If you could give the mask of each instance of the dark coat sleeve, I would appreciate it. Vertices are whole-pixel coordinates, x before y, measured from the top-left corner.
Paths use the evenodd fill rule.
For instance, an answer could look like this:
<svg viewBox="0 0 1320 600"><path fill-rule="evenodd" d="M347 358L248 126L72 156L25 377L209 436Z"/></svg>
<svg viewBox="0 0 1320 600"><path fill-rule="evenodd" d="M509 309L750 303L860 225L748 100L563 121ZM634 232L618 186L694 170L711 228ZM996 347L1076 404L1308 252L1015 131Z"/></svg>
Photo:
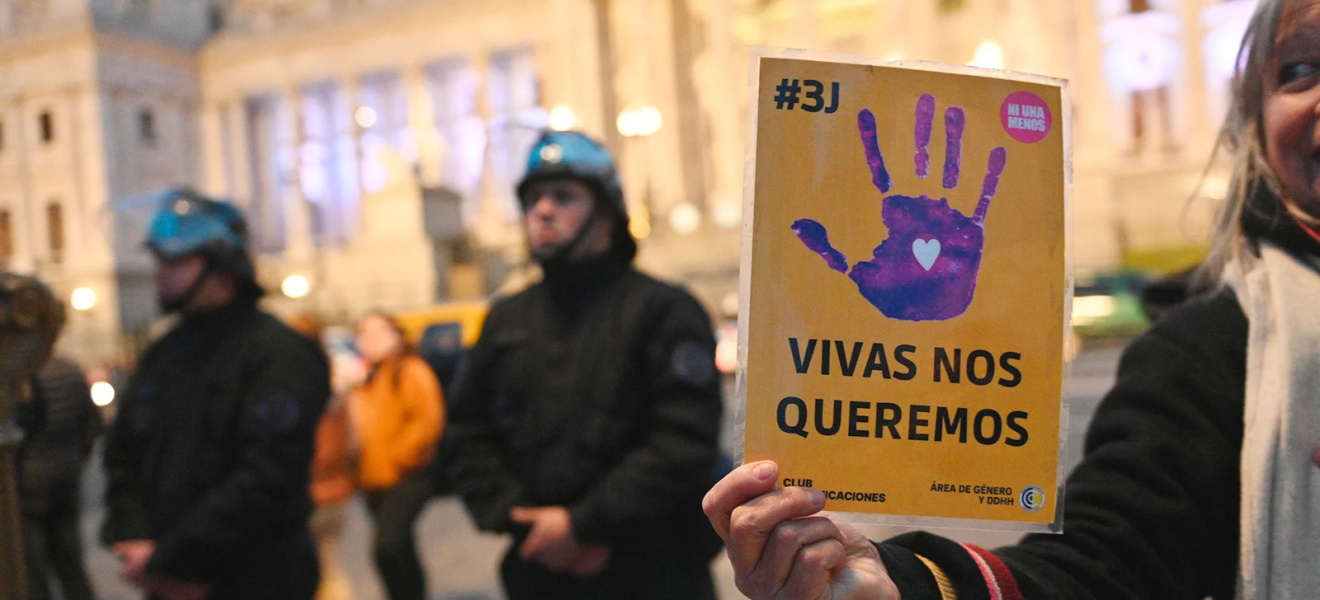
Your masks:
<svg viewBox="0 0 1320 600"><path fill-rule="evenodd" d="M1224 292L1195 301L1160 321L1152 330L1131 344L1120 362L1118 381L1099 406L1086 438L1084 459L1067 480L1063 535L1029 535L1019 545L998 550L994 553L1011 569L1025 599L1104 600L1115 598L1165 600L1232 599L1238 560L1239 458L1242 443L1247 322L1232 293ZM952 575L976 570L965 553L928 533L899 537L889 543L927 556ZM912 589L903 597L928 598L930 590Z"/></svg>
<svg viewBox="0 0 1320 600"><path fill-rule="evenodd" d="M178 521L178 525L160 535L147 572L190 580L213 581L224 565L266 536L302 526L310 509L309 470L313 452L314 430L330 394L328 368L322 355L306 340L281 326L270 326L255 337L240 359L244 364L235 435L237 447L234 468Z"/></svg>
<svg viewBox="0 0 1320 600"><path fill-rule="evenodd" d="M682 509L680 503L697 498L709 487L718 453L718 440L722 409L719 375L714 363L715 344L708 314L690 294L667 286L656 304L653 321L656 325L645 344L648 378L646 395L651 403L646 439L621 459L582 500L569 508L575 533L580 541L600 541L630 524L663 518Z"/></svg>
<svg viewBox="0 0 1320 600"><path fill-rule="evenodd" d="M511 310L507 302L494 304L483 326L481 335L469 354L454 384L454 397L448 408L449 414L446 436L453 454L450 474L477 526L486 531L505 532L510 530L509 511L522 500L523 491L509 463L508 450L493 420L491 379L499 356L497 339L505 332L505 315Z"/></svg>
<svg viewBox="0 0 1320 600"><path fill-rule="evenodd" d="M154 539L154 532L148 506L148 491L139 474L138 465L142 464L145 447L142 438L133 433L133 423L140 400L132 394L124 393L117 401L116 417L107 431L102 460L107 482L104 497L106 516L100 535L101 542L108 546L121 541ZM159 354L160 342L146 351L139 362L139 367L124 390L137 389L141 375L148 372Z"/></svg>

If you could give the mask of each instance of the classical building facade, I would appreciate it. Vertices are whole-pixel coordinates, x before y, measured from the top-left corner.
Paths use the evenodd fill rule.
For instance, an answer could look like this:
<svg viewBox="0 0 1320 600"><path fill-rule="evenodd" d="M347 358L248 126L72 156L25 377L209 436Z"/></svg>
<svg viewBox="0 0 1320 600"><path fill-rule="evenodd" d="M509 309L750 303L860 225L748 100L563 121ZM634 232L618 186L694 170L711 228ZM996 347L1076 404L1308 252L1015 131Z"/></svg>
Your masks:
<svg viewBox="0 0 1320 600"><path fill-rule="evenodd" d="M143 332L155 316L148 263L138 248L142 223L132 213L111 211L112 201L175 182L195 180L201 152L196 133L198 91L194 52L213 32L217 3L200 0L155 3L108 0L6 0L0 3L0 260L17 270L37 273L66 299L80 289L79 306L87 309L70 313L64 343L71 354L85 359L111 357L125 345L124 332Z"/></svg>
<svg viewBox="0 0 1320 600"><path fill-rule="evenodd" d="M38 271L63 294L90 288L97 302L70 320L82 357L103 358L153 318L146 256L135 246L147 210L139 195L172 183L188 183L243 204L251 217L263 280L273 291L292 276L308 284L298 299L272 294L274 309L318 311L332 320L348 320L371 308L398 309L490 293L525 261L513 191L526 149L541 127L579 127L605 140L618 154L646 269L686 283L717 312L732 311L726 298L736 290L746 124L748 47L763 45L980 65L1068 78L1074 118L1073 203L1076 265L1092 268L1170 264L1199 246L1223 182L1213 175L1198 188L1226 101L1236 45L1255 0L437 0L0 0L0 182L0 252L14 268Z"/></svg>

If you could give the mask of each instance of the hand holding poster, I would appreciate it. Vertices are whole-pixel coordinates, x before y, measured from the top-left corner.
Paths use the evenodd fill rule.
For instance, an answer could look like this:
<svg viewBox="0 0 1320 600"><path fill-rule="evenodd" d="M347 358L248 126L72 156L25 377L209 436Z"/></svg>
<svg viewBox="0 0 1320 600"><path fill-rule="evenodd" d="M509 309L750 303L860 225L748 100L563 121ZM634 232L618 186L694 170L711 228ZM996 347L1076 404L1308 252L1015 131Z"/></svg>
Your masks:
<svg viewBox="0 0 1320 600"><path fill-rule="evenodd" d="M755 61L749 147L754 153L747 184L749 226L744 228L742 344L745 461L772 459L780 463L781 483L826 490L829 510L863 521L1037 531L1058 530L1064 333L1067 301L1067 115L1061 80L924 64L917 68L763 56Z"/></svg>

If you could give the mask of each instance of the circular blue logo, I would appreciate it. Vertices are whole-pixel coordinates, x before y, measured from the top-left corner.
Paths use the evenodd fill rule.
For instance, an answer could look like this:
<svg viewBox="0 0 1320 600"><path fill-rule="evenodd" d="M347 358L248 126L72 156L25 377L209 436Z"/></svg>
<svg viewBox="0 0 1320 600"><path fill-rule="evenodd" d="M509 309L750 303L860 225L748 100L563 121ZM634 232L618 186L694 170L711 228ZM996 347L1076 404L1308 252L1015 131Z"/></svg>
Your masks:
<svg viewBox="0 0 1320 600"><path fill-rule="evenodd" d="M1022 508L1029 512L1036 512L1043 508L1046 499L1046 495L1040 486L1031 485L1022 489L1019 495L1019 501Z"/></svg>

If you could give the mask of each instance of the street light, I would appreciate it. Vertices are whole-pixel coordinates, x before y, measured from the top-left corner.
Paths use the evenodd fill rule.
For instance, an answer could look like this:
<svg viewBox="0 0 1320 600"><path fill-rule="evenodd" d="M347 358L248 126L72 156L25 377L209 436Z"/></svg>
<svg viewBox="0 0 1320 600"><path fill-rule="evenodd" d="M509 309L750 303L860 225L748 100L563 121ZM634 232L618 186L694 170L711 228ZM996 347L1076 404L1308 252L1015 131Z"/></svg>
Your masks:
<svg viewBox="0 0 1320 600"><path fill-rule="evenodd" d="M301 275L292 275L285 278L281 285L281 291L288 297L292 299L299 299L305 297L310 290L310 283L308 279Z"/></svg>
<svg viewBox="0 0 1320 600"><path fill-rule="evenodd" d="M712 220L717 227L724 229L732 229L738 227L741 223L741 206L738 202L730 200L722 200L716 202L712 209Z"/></svg>
<svg viewBox="0 0 1320 600"><path fill-rule="evenodd" d="M105 407L113 403L116 393L113 385L105 381L97 381L91 385L90 390L92 399L95 405L99 407Z"/></svg>
<svg viewBox="0 0 1320 600"><path fill-rule="evenodd" d="M618 117L616 124L619 132L626 137L648 137L657 133L663 124L663 117L657 107L647 105L637 108L624 110Z"/></svg>
<svg viewBox="0 0 1320 600"><path fill-rule="evenodd" d="M572 108L562 104L553 107L548 116L548 123L550 128L556 131L568 131L574 129L578 124L578 118Z"/></svg>
<svg viewBox="0 0 1320 600"><path fill-rule="evenodd" d="M638 204L630 209L629 231L634 238L638 240L643 240L649 237L651 232L650 217L649 210L645 204Z"/></svg>
<svg viewBox="0 0 1320 600"><path fill-rule="evenodd" d="M627 109L621 112L616 121L616 126L620 134L627 138L641 138L646 139L658 132L663 124L663 118L659 110L650 104L641 107ZM650 217L652 210L652 187L650 163L650 142L644 142L644 173L645 189L642 209L637 211L630 227L635 238L642 239L648 236L651 230Z"/></svg>
<svg viewBox="0 0 1320 600"><path fill-rule="evenodd" d="M676 232L684 236L689 235L695 232L699 229L701 222L701 214L698 208L689 202L682 202L669 211L669 223L671 228Z"/></svg>
<svg viewBox="0 0 1320 600"><path fill-rule="evenodd" d="M994 69L1004 69L1004 51L1001 45L995 40L985 40L975 50L973 59L967 64L970 66Z"/></svg>
<svg viewBox="0 0 1320 600"><path fill-rule="evenodd" d="M368 106L361 106L354 112L354 118L357 124L363 129L370 129L377 121L378 116L375 110Z"/></svg>
<svg viewBox="0 0 1320 600"><path fill-rule="evenodd" d="M80 312L89 310L94 307L97 299L94 290L86 287L80 287L73 291L70 298L70 303L71 307Z"/></svg>

